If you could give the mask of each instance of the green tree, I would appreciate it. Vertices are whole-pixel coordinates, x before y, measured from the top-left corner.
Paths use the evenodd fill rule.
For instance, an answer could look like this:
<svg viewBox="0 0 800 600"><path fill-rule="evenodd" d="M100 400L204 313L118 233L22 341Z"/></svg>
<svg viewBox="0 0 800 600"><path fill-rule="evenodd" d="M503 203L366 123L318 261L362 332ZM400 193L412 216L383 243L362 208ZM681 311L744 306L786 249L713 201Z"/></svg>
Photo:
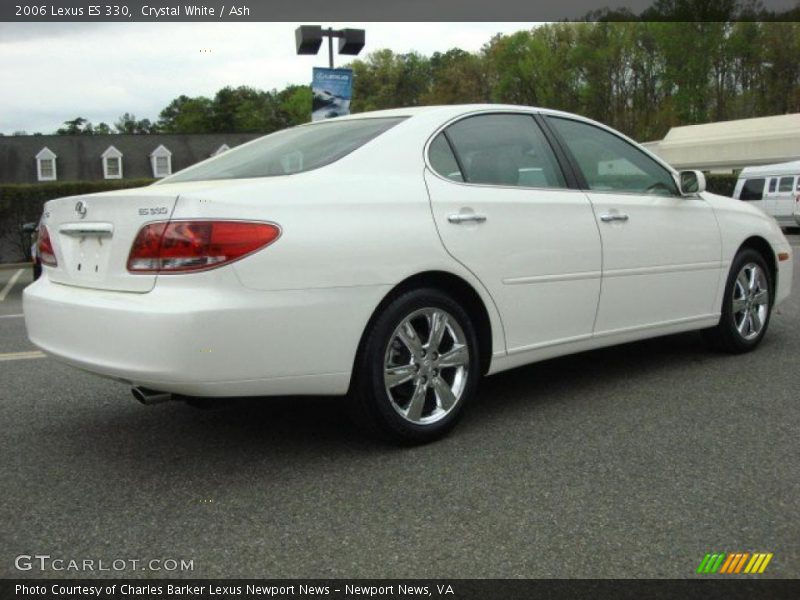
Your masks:
<svg viewBox="0 0 800 600"><path fill-rule="evenodd" d="M204 133L212 131L212 103L210 99L202 96L192 98L182 95L172 101L160 112L158 126L160 130L166 133Z"/></svg>
<svg viewBox="0 0 800 600"><path fill-rule="evenodd" d="M113 133L112 128L104 122L102 122L94 127L94 131L95 135L107 135Z"/></svg>
<svg viewBox="0 0 800 600"><path fill-rule="evenodd" d="M84 117L76 117L78 118L64 122L64 127L60 128L55 132L59 135L75 135L87 133L86 128L88 125L89 129L88 133L91 133L91 125Z"/></svg>
<svg viewBox="0 0 800 600"><path fill-rule="evenodd" d="M310 86L301 86L293 85L286 88L278 93L276 99L277 100L282 121L285 126L293 126L309 122L311 118L312 94Z"/></svg>

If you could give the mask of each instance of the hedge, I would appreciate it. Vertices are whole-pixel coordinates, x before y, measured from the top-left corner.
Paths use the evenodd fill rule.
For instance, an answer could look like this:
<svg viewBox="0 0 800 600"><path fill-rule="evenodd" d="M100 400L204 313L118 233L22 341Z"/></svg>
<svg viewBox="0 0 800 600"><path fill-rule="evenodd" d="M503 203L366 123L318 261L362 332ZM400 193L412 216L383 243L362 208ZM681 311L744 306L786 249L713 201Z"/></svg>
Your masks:
<svg viewBox="0 0 800 600"><path fill-rule="evenodd" d="M30 241L27 234L22 233L21 228L24 223L38 221L42 213L44 203L51 199L68 196L88 194L98 192L144 186L152 183L154 179L132 179L126 180L77 181L73 182L54 182L31 184L0 184L0 263L7 263L28 260Z"/></svg>
<svg viewBox="0 0 800 600"><path fill-rule="evenodd" d="M732 197L738 176L734 174L706 174L707 190L710 192L721 195Z"/></svg>

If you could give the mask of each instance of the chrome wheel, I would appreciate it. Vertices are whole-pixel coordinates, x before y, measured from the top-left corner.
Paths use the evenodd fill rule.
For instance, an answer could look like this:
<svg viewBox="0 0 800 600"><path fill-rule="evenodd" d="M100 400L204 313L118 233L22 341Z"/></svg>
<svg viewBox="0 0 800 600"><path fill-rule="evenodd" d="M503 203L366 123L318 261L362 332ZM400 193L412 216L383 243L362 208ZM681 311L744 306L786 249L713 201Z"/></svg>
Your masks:
<svg viewBox="0 0 800 600"><path fill-rule="evenodd" d="M763 329L768 315L769 307L769 289L767 276L762 268L754 263L747 263L741 269L734 283L732 302L732 312L736 329L741 337L746 340L751 340L757 337Z"/></svg>
<svg viewBox="0 0 800 600"><path fill-rule="evenodd" d="M409 422L422 425L434 423L446 417L457 405L465 389L468 380L470 354L466 336L457 321L447 312L438 308L423 308L408 315L396 328L390 338L384 359L384 387L394 410Z"/></svg>

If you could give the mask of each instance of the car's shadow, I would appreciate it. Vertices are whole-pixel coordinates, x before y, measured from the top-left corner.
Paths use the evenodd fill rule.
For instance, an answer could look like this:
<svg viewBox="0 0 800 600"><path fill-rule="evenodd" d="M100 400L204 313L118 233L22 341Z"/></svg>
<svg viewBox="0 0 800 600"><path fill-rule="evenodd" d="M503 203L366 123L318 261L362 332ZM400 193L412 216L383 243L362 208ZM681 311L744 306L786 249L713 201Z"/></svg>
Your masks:
<svg viewBox="0 0 800 600"><path fill-rule="evenodd" d="M344 399L333 397L278 397L274 398L224 399L209 402L202 408L191 407L180 401L148 407L138 407L132 397L126 410L82 411L81 419L69 424L81 427L81 437L93 438L93 448L98 452L106 442L112 446L108 455L119 454L121 441L129 454L146 456L182 454L189 452L233 460L244 451L262 456L274 452L313 456L325 453L395 452L397 448L366 435L350 421ZM693 363L718 360L720 356L708 350L697 333L688 333L648 340L554 359L522 367L487 378L482 383L478 395L453 435L478 431L491 421L521 418L530 410L570 398L591 397L599 386L614 387L659 369L676 374ZM109 429L116 432L115 436L107 435ZM121 400L115 397L111 403L115 405Z"/></svg>

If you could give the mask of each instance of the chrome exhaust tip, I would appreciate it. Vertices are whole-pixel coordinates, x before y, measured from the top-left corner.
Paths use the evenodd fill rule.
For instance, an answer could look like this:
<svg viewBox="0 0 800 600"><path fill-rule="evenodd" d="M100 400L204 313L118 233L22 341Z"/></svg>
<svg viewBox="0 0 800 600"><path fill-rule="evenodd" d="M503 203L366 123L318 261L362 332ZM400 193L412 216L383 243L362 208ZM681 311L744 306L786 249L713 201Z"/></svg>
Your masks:
<svg viewBox="0 0 800 600"><path fill-rule="evenodd" d="M172 400L172 394L167 392L161 392L142 387L135 386L131 388L132 395L140 402L145 405L151 405L166 402Z"/></svg>

